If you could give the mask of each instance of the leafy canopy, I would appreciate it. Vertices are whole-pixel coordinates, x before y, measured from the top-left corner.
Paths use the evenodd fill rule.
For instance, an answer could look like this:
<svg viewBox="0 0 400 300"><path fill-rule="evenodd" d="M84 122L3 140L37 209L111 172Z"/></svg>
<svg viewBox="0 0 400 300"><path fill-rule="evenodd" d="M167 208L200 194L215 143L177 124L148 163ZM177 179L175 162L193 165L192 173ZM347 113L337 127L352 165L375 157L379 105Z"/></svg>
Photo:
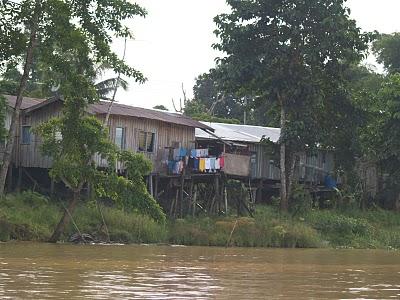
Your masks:
<svg viewBox="0 0 400 300"><path fill-rule="evenodd" d="M245 90L270 103L269 107L277 112L278 108L283 106L287 112L286 128L282 133L281 140L294 144L296 149L311 146L317 142L322 131L319 125L320 112L325 110L325 92L339 89L343 78L343 72L350 63L359 61L362 57L362 51L367 50L368 35L361 34L354 21L349 18L349 10L345 8L343 0L312 0L308 1L296 0L266 0L244 1L227 0L232 13L219 15L215 19L217 26L216 34L221 41L213 46L227 55L219 59L219 63L232 90Z"/></svg>

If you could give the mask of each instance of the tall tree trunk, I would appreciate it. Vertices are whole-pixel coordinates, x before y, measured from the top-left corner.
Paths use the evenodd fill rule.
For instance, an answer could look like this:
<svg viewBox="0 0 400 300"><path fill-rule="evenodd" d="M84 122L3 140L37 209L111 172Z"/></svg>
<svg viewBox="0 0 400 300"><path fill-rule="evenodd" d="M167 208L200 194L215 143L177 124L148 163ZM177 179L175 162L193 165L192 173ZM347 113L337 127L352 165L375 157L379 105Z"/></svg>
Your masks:
<svg viewBox="0 0 400 300"><path fill-rule="evenodd" d="M69 223L71 219L71 215L72 215L80 198L80 191L74 191L72 200L70 201L68 206L64 211L63 215L52 235L48 242L50 242L54 243L58 241L63 233L64 233L65 228Z"/></svg>
<svg viewBox="0 0 400 300"><path fill-rule="evenodd" d="M295 168L297 164L297 155L292 153L289 155L286 152L286 158L289 156L289 160L288 158L287 161L289 166L289 170L287 182L287 193L288 203L290 200L293 188L293 185L296 179L295 176Z"/></svg>
<svg viewBox="0 0 400 300"><path fill-rule="evenodd" d="M281 129L280 140L281 138L280 145L280 182L281 180L280 189L280 208L282 212L286 212L288 209L287 179L286 164L286 141L281 137L284 137L286 128L286 113L285 108L282 102L281 103L281 114L280 121Z"/></svg>
<svg viewBox="0 0 400 300"><path fill-rule="evenodd" d="M119 72L117 77L113 93L113 95L108 108L107 111L104 121L103 126L105 129L108 125L109 119L113 105L115 101L116 94L119 86L119 84L121 77L121 72ZM125 36L124 44L124 48L123 52L122 61L126 60L125 59L126 53L127 39Z"/></svg>
<svg viewBox="0 0 400 300"><path fill-rule="evenodd" d="M22 76L20 82L17 92L17 97L12 118L8 136L7 143L3 157L3 160L0 172L0 195L4 195L7 174L12 157L12 153L13 151L16 138L16 134L19 129L20 120L21 106L23 98L23 94L26 88L27 83L32 66L33 62L34 52L37 46L37 34L40 11L41 11L41 0L36 0L35 7L30 30L30 37L28 47L27 46L26 58L24 66L24 71Z"/></svg>

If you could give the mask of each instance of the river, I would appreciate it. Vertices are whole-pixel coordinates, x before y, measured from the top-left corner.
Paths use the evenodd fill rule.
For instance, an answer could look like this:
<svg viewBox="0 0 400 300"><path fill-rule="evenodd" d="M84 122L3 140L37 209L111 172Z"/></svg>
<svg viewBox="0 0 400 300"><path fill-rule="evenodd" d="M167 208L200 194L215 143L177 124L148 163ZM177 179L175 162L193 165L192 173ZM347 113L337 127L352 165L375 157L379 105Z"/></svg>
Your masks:
<svg viewBox="0 0 400 300"><path fill-rule="evenodd" d="M195 247L132 245L75 245L28 243L2 243L0 247L0 299L189 299L329 299L400 299L400 253L392 251L314 249L310 250L288 249L262 249Z"/></svg>

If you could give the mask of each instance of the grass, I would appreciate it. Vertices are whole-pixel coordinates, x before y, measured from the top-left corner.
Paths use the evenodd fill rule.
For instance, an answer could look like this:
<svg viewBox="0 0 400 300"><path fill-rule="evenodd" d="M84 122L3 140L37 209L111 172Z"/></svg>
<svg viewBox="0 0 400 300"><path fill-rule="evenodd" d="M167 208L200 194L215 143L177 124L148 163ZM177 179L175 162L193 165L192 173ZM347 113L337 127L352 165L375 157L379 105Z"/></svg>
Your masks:
<svg viewBox="0 0 400 300"><path fill-rule="evenodd" d="M206 246L274 247L305 248L332 247L400 249L400 214L394 212L376 209L366 211L354 210L339 211L331 210L313 210L293 216L289 214L280 214L274 207L261 206L256 208L255 218L230 216L226 217L202 217L171 220L164 224L160 224L154 221L150 217L133 212L128 212L115 208L102 206L102 211L112 241L126 243L164 243ZM0 200L0 241L21 240L46 241L50 236L61 216L62 208L58 202L54 202L38 194L30 192L25 192L17 195L10 195ZM82 203L75 211L74 220L81 232L88 233L100 240L106 240L107 236L98 207L92 202ZM74 224L70 224L63 238L66 241L76 230Z"/></svg>
<svg viewBox="0 0 400 300"><path fill-rule="evenodd" d="M17 195L8 195L4 198L0 200L0 241L17 240L45 241L49 239L58 221L60 220L62 208L59 202L57 203L53 202L39 194L30 192L24 192ZM150 217L132 212L128 213L116 208L103 207L102 212L106 222L110 237L113 242L134 243L157 243L165 240L166 232L165 225L159 224L151 219ZM73 217L76 225L81 232L88 233L100 240L107 240L106 230L103 224L100 212L95 204L88 202L80 205L76 210ZM70 223L62 239L68 240L68 237L77 231L74 224Z"/></svg>

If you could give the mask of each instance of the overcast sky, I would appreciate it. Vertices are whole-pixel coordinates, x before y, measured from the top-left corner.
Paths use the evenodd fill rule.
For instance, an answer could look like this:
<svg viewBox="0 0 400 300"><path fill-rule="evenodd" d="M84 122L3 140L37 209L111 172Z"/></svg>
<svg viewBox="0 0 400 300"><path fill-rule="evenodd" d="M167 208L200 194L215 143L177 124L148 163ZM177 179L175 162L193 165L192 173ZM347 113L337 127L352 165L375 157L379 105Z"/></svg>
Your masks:
<svg viewBox="0 0 400 300"><path fill-rule="evenodd" d="M116 98L119 102L135 106L150 108L158 104L162 104L172 110L172 97L178 101L182 97L181 84L182 82L190 98L195 77L207 71L214 66L214 60L219 54L210 47L217 40L213 32L214 28L213 17L221 13L230 11L223 0L136 0L136 2L147 9L149 15L145 18L132 21L130 25L134 32L136 39L127 43L127 50L126 59L128 64L142 71L149 80L144 84L140 85L129 79L130 85L128 92L118 91ZM363 30L368 31L376 30L387 33L400 31L400 19L398 15L400 8L400 0L348 0L348 5L352 12L352 16ZM114 44L115 51L122 56L122 50L123 41L119 41Z"/></svg>

